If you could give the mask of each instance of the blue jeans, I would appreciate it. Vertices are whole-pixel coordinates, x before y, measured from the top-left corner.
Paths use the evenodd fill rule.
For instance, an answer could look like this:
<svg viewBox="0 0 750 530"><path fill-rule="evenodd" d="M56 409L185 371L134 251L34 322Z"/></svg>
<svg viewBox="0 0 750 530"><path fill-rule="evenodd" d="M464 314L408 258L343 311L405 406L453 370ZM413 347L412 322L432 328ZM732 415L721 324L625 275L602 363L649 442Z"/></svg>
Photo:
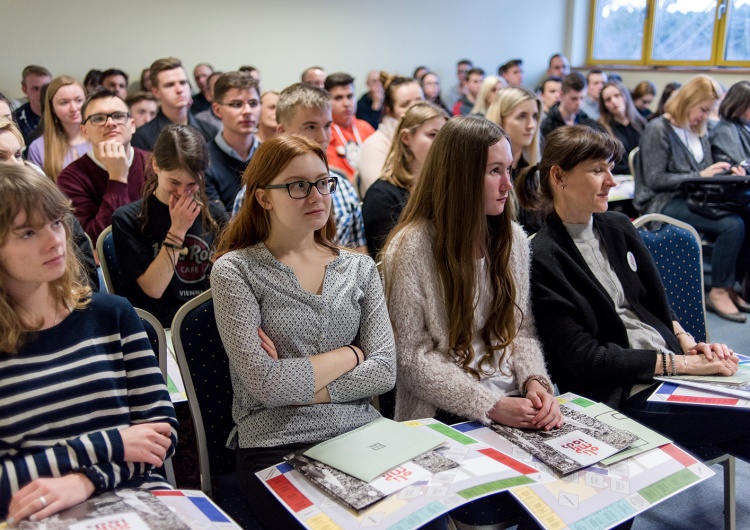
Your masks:
<svg viewBox="0 0 750 530"><path fill-rule="evenodd" d="M690 211L684 198L675 198L666 205L661 213L692 225L699 232L705 233L715 238L711 266L711 287L722 288L732 288L737 280L742 281L746 272L745 270L737 271L737 263L743 247L747 247L745 225L743 218L737 215L728 215L719 219L711 219Z"/></svg>

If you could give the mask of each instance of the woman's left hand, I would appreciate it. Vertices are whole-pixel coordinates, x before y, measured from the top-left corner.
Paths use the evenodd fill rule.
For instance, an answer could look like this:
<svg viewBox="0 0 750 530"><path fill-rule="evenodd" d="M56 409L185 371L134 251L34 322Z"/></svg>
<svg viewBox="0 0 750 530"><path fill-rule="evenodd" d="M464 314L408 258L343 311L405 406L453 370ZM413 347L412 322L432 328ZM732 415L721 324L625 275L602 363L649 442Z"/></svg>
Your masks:
<svg viewBox="0 0 750 530"><path fill-rule="evenodd" d="M533 406L539 411L532 421L535 426L540 429L548 430L561 427L564 423L564 419L558 402L555 397L550 394L537 380L532 380L527 386L527 391L526 398L530 400Z"/></svg>
<svg viewBox="0 0 750 530"><path fill-rule="evenodd" d="M274 360L278 360L278 354L276 350L275 346L269 337L265 334L261 328L258 328L258 334L261 341L261 346L264 351Z"/></svg>
<svg viewBox="0 0 750 530"><path fill-rule="evenodd" d="M693 355L704 354L709 361L713 360L714 356L720 359L738 360L733 351L726 344L718 343L709 343L699 342L684 352L687 355Z"/></svg>
<svg viewBox="0 0 750 530"><path fill-rule="evenodd" d="M13 495L9 507L7 522L14 524L27 518L33 521L41 520L65 509L80 503L89 498L93 493L95 489L91 481L84 475L80 473L75 473L59 478L43 478L37 479L28 484Z"/></svg>

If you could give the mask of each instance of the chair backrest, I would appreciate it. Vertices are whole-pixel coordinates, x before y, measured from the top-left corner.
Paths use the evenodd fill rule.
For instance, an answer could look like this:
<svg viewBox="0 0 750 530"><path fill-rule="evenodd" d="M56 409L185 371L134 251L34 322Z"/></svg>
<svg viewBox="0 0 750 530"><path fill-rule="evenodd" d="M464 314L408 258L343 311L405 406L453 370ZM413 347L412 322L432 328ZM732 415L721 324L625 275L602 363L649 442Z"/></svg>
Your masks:
<svg viewBox="0 0 750 530"><path fill-rule="evenodd" d="M639 156L640 147L636 147L632 149L628 155L628 163L631 175L635 178L637 166L640 162L640 154Z"/></svg>
<svg viewBox="0 0 750 530"><path fill-rule="evenodd" d="M147 311L135 307L136 312L141 319L145 330L147 334L153 350L157 356L159 367L166 385L167 379L167 340L165 331L157 318ZM171 458L165 462L164 467L167 479L173 487L177 487Z"/></svg>
<svg viewBox="0 0 750 530"><path fill-rule="evenodd" d="M662 214L648 214L635 219L634 223L656 264L666 291L667 297L683 328L694 336L698 342L709 340L706 325L701 241L698 234L692 226ZM651 230L645 225L651 223Z"/></svg>
<svg viewBox="0 0 750 530"><path fill-rule="evenodd" d="M103 230L97 239L96 250L99 260L106 289L110 293L125 296L124 282L118 260L116 256L111 225Z"/></svg>
<svg viewBox="0 0 750 530"><path fill-rule="evenodd" d="M230 432L235 425L231 413L233 393L229 369L229 362L216 325L212 292L208 290L185 304L175 315L171 328L176 357L185 388L196 432L201 476L201 488L207 495L211 495L211 477L236 472L235 452L225 447Z"/></svg>

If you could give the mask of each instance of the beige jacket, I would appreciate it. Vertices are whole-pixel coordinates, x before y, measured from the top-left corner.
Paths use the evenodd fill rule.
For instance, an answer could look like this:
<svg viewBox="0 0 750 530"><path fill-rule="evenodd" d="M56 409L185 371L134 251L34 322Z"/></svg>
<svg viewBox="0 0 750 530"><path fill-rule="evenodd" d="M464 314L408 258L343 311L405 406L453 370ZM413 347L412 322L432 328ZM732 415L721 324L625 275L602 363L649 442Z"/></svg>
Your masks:
<svg viewBox="0 0 750 530"><path fill-rule="evenodd" d="M489 423L488 413L502 396L482 385L455 363L450 354L448 331L448 317L444 305L441 283L432 261L433 252L434 228L426 224L408 230L398 236L385 255L385 280L389 294L388 308L395 335L397 356L397 374L396 421L433 417L439 409L464 417ZM546 369L540 342L538 341L530 305L530 255L527 237L520 225L513 223L513 244L509 264L516 273L515 277L517 294L516 303L523 313L516 309L516 322L521 324L513 344L514 348L509 361L518 382L518 388L521 393L530 377L541 376L552 389Z"/></svg>

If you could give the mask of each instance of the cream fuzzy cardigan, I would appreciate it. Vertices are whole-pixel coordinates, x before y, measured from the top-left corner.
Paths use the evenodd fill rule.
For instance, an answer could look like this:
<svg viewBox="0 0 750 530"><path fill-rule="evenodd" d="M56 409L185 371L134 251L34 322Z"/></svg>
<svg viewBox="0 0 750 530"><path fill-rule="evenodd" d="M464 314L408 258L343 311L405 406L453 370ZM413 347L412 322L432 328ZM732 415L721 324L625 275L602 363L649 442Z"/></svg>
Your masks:
<svg viewBox="0 0 750 530"><path fill-rule="evenodd" d="M441 283L433 262L434 227L425 224L407 229L397 237L387 251L384 263L385 279L389 295L388 308L396 339L397 363L396 408L395 419L401 421L434 416L439 409L464 417L489 423L488 413L502 396L481 384L457 364L450 354L448 331L448 316L445 309ZM526 235L521 227L514 221L512 248L509 265L515 273L517 305L523 313L516 309L516 323L520 325L509 362L518 382L518 390L522 393L526 383L533 376L542 377L551 390L552 386L547 373L540 343L537 338L530 303L529 287L530 275L530 253Z"/></svg>

